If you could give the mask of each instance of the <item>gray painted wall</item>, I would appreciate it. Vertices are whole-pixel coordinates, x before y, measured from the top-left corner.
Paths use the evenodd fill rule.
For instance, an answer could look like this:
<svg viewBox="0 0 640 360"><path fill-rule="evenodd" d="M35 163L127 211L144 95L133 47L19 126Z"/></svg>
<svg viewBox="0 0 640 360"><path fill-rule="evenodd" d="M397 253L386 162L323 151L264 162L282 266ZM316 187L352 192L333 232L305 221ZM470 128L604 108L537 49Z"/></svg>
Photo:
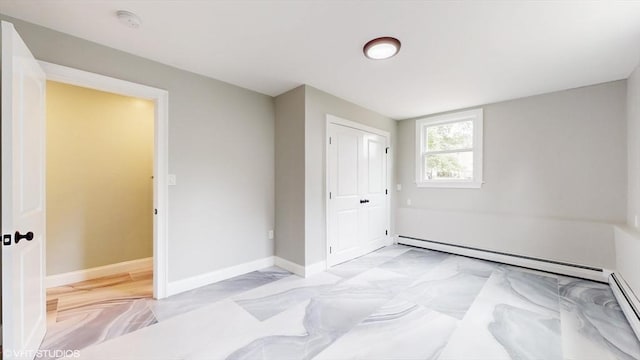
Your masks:
<svg viewBox="0 0 640 360"><path fill-rule="evenodd" d="M275 197L276 201L275 224L275 255L286 260L299 264L305 263L305 163L305 86L300 86L275 98Z"/></svg>
<svg viewBox="0 0 640 360"><path fill-rule="evenodd" d="M635 225L635 216L640 216L640 67L639 65L627 80L627 146L628 154L627 158L628 176L627 189L628 193L627 202L627 226L616 228L616 261L617 269L632 289L636 295L640 296L640 252L640 228Z"/></svg>
<svg viewBox="0 0 640 360"><path fill-rule="evenodd" d="M394 120L322 91L306 85L305 97L306 102L305 119L305 223L306 258L304 263L308 266L326 260L326 221L325 198L326 194L325 173L326 169L325 149L326 127L326 115L330 114L389 132L391 136L391 143L392 159L395 152L397 124ZM395 181L394 160L389 169L392 175L390 190ZM395 207L395 196L391 190L391 212ZM393 215L390 234L394 233Z"/></svg>
<svg viewBox="0 0 640 360"><path fill-rule="evenodd" d="M634 217L637 216L640 223L640 67L639 65L627 80L627 142L628 157L627 159L628 171L627 192L628 190L627 213L627 222L629 226L635 227L637 231L640 227L636 226Z"/></svg>
<svg viewBox="0 0 640 360"><path fill-rule="evenodd" d="M613 224L626 221L626 193L627 183L625 99L625 80L481 106L484 110L484 184L481 189L447 189L417 188L415 184L415 120L400 121L398 133L398 178L403 187L397 212L398 234L527 255L614 268ZM412 205L408 207L406 199L411 199Z"/></svg>
<svg viewBox="0 0 640 360"><path fill-rule="evenodd" d="M273 241L267 239L267 232L274 227L274 109L273 98L232 85L167 66L19 20L0 16L4 20L12 22L35 56L41 60L164 89L169 90L169 172L177 175L177 186L169 187L169 280L174 281L273 255Z"/></svg>
<svg viewBox="0 0 640 360"><path fill-rule="evenodd" d="M376 113L307 85L303 85L280 96L275 99L276 109L276 256L306 267L326 260L326 212L325 207L326 195L325 172L326 115L329 114L387 131L391 134L391 149L395 145L396 121ZM395 203L392 195L392 214ZM394 175L393 164L389 170Z"/></svg>
<svg viewBox="0 0 640 360"><path fill-rule="evenodd" d="M169 279L174 281L275 254L304 266L325 260L325 135L326 113L389 131L394 162L389 170L398 177L390 184L402 183L402 192L392 191L392 208L397 208L397 226L392 222L392 233L428 238L548 258L612 267L614 261L612 224L631 219L640 206L638 184L638 115L630 115L625 123L625 81L621 81L498 103L485 106L485 184L482 189L417 189L414 183L414 120L396 121L306 85L274 99L242 88L177 69L2 15L1 19L12 21L38 59L169 90L170 96L169 171L178 175L178 185L170 188L169 243ZM276 245L267 239L267 231L273 228L277 212ZM628 97L635 99L638 92L637 70ZM629 114L638 114L637 100L628 108ZM630 184L627 198L627 166ZM274 168L281 174L275 182ZM279 200L275 211L274 192ZM414 202L412 206L405 205L408 198ZM298 123L303 110L304 124ZM627 165L627 139L630 157ZM276 121L274 114L285 115Z"/></svg>

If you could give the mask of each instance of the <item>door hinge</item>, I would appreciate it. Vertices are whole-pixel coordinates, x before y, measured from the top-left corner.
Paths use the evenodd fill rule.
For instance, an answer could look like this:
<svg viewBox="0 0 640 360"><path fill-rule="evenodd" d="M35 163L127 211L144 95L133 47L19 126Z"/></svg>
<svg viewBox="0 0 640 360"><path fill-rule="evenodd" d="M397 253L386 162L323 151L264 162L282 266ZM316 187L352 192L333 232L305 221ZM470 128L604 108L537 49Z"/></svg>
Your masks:
<svg viewBox="0 0 640 360"><path fill-rule="evenodd" d="M388 189L385 189L385 194L388 195Z"/></svg>
<svg viewBox="0 0 640 360"><path fill-rule="evenodd" d="M3 245L7 246L11 245L12 241L11 234L4 234L3 237Z"/></svg>
<svg viewBox="0 0 640 360"><path fill-rule="evenodd" d="M385 230L385 235L388 235L388 230Z"/></svg>
<svg viewBox="0 0 640 360"><path fill-rule="evenodd" d="M333 138L329 137L329 142L330 146L332 143L332 139Z"/></svg>
<svg viewBox="0 0 640 360"><path fill-rule="evenodd" d="M385 153L388 154L389 148L390 147L386 147L385 149Z"/></svg>
<svg viewBox="0 0 640 360"><path fill-rule="evenodd" d="M330 245L330 255L332 252L332 247Z"/></svg>
<svg viewBox="0 0 640 360"><path fill-rule="evenodd" d="M154 215L157 215L158 214L158 210L156 209L154 209Z"/></svg>
<svg viewBox="0 0 640 360"><path fill-rule="evenodd" d="M332 199L332 194L333 193L329 192L329 199Z"/></svg>

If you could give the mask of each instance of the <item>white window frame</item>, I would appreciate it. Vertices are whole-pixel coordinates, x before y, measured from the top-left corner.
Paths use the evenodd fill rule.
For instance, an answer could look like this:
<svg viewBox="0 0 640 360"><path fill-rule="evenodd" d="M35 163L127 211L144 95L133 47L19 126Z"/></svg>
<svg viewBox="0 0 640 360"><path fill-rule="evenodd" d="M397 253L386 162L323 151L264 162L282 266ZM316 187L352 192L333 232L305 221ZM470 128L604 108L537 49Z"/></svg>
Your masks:
<svg viewBox="0 0 640 360"><path fill-rule="evenodd" d="M416 120L416 149L415 153L416 173L416 185L419 187L442 188L481 188L483 181L483 108L470 110L447 114L421 118ZM424 152L424 142L426 138L426 128L436 125L466 121L473 120L473 146L467 150L473 151L473 179L469 180L429 180L424 178L424 162L422 159ZM457 149L450 152L458 152L462 149Z"/></svg>

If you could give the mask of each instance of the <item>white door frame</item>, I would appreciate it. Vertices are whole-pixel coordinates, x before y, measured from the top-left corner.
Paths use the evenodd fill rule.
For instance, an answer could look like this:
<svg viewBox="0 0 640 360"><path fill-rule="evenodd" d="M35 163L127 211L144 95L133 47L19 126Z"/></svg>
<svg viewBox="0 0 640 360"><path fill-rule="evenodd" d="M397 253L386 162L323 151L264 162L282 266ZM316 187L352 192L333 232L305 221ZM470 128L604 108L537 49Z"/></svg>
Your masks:
<svg viewBox="0 0 640 360"><path fill-rule="evenodd" d="M387 218L389 226L389 231L391 231L391 201L390 203L391 194L390 183L391 185L392 153L390 140L391 138L389 132L372 127L356 122L335 116L330 114L326 114L325 133L325 243L326 247L325 262L329 269L329 256L330 252L329 235L329 214L330 210L329 203L329 128L330 124L334 124L344 126L378 135L386 138L387 144L389 151L387 154L387 168L386 181L389 194L386 198ZM387 241L391 244L392 234L387 234Z"/></svg>
<svg viewBox="0 0 640 360"><path fill-rule="evenodd" d="M154 139L154 207L158 213L154 215L153 264L153 298L160 299L167 296L168 268L168 191L167 185L168 169L168 91L119 79L109 77L51 63L40 61L39 63L44 71L48 80L134 97L142 98L154 101L155 106Z"/></svg>

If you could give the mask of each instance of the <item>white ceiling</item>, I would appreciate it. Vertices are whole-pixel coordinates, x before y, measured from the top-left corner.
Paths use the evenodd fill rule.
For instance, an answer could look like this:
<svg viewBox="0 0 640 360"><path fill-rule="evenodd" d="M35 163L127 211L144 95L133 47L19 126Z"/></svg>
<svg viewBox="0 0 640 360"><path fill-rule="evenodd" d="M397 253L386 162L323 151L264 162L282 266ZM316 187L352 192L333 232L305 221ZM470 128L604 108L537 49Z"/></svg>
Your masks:
<svg viewBox="0 0 640 360"><path fill-rule="evenodd" d="M400 119L559 90L626 78L640 60L640 1L346 1L228 1L184 0L180 1L28 0L0 0L0 12L134 54L274 96L305 83L396 119ZM367 60L362 53L362 47L368 40L380 36L394 36L402 41L402 49L394 59L381 61ZM118 9L130 10L139 15L143 23L141 29L133 30L120 24L114 15Z"/></svg>

